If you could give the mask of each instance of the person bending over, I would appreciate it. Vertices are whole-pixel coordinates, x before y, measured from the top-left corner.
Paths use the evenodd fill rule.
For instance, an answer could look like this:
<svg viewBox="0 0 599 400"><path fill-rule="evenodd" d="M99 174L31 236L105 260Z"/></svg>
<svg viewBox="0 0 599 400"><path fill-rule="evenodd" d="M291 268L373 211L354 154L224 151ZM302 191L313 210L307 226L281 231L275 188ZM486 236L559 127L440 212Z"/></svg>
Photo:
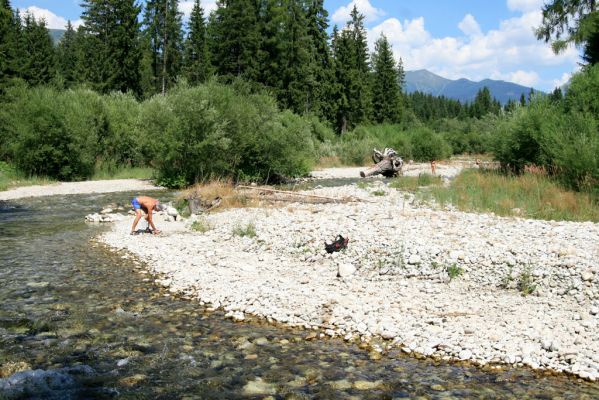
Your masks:
<svg viewBox="0 0 599 400"><path fill-rule="evenodd" d="M152 233L155 234L161 233L155 226L153 222L152 215L153 211L163 211L167 207L156 199L146 196L139 196L134 198L131 203L133 207L136 214L131 230L131 234L136 234L136 227L139 221L142 217L142 209L146 214L145 218L152 229Z"/></svg>

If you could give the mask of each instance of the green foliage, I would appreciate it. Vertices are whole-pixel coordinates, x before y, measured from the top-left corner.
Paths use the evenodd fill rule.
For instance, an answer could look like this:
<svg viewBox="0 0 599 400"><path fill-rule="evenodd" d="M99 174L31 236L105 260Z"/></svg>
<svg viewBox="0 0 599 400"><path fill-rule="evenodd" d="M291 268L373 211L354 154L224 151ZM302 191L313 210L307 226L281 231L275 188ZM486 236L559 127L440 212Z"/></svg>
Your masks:
<svg viewBox="0 0 599 400"><path fill-rule="evenodd" d="M517 283L517 287L524 297L531 294L536 290L536 283L535 285L529 266L528 268L523 269L518 277Z"/></svg>
<svg viewBox="0 0 599 400"><path fill-rule="evenodd" d="M451 146L444 140L442 136L427 128L423 127L410 131L410 139L412 151L412 158L417 161L427 161L438 160L448 158L451 154Z"/></svg>
<svg viewBox="0 0 599 400"><path fill-rule="evenodd" d="M375 51L372 56L373 68L373 88L372 88L374 120L379 123L390 122L399 122L401 113L401 90L398 77L403 73L397 70L391 47L386 37L382 35L375 44Z"/></svg>
<svg viewBox="0 0 599 400"><path fill-rule="evenodd" d="M92 175L95 163L98 139L104 135L105 125L100 97L93 92L85 91L75 91L60 92L47 88L38 87L34 89L16 88L9 95L12 100L3 111L0 118L5 125L8 133L9 156L20 171L27 175L40 175L62 180L74 180L87 178Z"/></svg>
<svg viewBox="0 0 599 400"><path fill-rule="evenodd" d="M253 238L257 236L256 228L254 222L250 222L243 226L241 225L235 225L231 233L237 236Z"/></svg>
<svg viewBox="0 0 599 400"><path fill-rule="evenodd" d="M143 104L137 127L139 136L145 138L142 148L144 156L153 160L158 169L162 182L173 180L169 185L183 181L189 184L206 180L212 177L246 177L262 180L277 180L283 177L304 175L309 172L313 159L312 124L289 111L279 112L272 98L262 94L242 95L231 88L214 82L192 88L180 86L166 96L157 96Z"/></svg>
<svg viewBox="0 0 599 400"><path fill-rule="evenodd" d="M464 271L463 268L454 263L448 266L447 265L446 271L450 279L451 280L452 280L462 275Z"/></svg>
<svg viewBox="0 0 599 400"><path fill-rule="evenodd" d="M96 1L86 0L82 2L84 26L80 34L85 36L85 44L92 45L85 50L87 57L80 57L78 61L82 64L81 67L94 71L89 77L95 89L104 93L116 90L123 92L131 91L136 94L140 94L140 69L141 51L138 38L140 25L138 19L141 8L135 0L128 0Z"/></svg>
<svg viewBox="0 0 599 400"><path fill-rule="evenodd" d="M555 53L558 53L565 50L570 42L578 46L587 43L593 31L592 23L597 11L595 7L595 0L554 0L543 5L543 16L542 25L536 31L537 38L546 42L552 42L552 47Z"/></svg>
<svg viewBox="0 0 599 400"><path fill-rule="evenodd" d="M527 108L518 108L509 118L498 121L494 151L496 157L506 169L519 173L523 172L527 165L541 165L547 171L559 177L566 184L578 190L596 190L599 183L599 160L596 155L599 151L599 107L593 89L599 87L599 69L594 67L574 78L573 91L566 96L566 109L547 98L535 97Z"/></svg>
<svg viewBox="0 0 599 400"><path fill-rule="evenodd" d="M206 35L206 25L204 17L204 11L199 0L195 0L190 17L188 28L188 35L184 44L185 51L183 63L183 74L190 84L195 84L203 82L207 79L212 70Z"/></svg>

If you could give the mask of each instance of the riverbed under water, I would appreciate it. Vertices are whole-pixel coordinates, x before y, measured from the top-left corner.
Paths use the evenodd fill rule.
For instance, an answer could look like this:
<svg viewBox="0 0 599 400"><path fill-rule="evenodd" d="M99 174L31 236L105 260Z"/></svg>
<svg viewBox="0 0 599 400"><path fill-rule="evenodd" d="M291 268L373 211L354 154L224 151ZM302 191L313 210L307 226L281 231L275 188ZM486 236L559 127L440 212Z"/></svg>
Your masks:
<svg viewBox="0 0 599 400"><path fill-rule="evenodd" d="M6 378L12 368L53 370L80 365L92 367L95 373L76 377L76 384L63 388L32 388L18 394L23 398L88 398L227 399L250 398L298 399L311 398L329 399L470 398L498 399L503 398L599 399L599 384L525 369L489 370L471 366L414 359L398 352L390 352L377 360L369 350L339 339L305 340L309 332L254 322L235 323L224 318L222 312L208 313L197 303L174 297L155 284L139 263L126 255L114 253L92 241L105 227L84 223L84 216L114 202L126 205L135 193L60 196L0 202L0 373ZM153 193L164 200L173 194ZM5 391L0 398L18 395Z"/></svg>

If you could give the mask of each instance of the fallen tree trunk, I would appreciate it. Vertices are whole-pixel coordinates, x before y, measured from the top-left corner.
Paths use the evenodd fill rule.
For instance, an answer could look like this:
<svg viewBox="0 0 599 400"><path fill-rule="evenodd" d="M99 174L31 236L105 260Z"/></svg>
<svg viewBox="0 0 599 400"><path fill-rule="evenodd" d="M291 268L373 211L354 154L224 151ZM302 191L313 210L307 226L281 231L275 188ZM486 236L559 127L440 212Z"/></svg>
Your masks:
<svg viewBox="0 0 599 400"><path fill-rule="evenodd" d="M403 161L392 148L385 148L384 152L381 152L375 148L373 152L372 158L375 163L375 165L365 171L361 171L360 176L364 178L365 177L375 176L380 174L386 177L393 177L398 175L402 175Z"/></svg>

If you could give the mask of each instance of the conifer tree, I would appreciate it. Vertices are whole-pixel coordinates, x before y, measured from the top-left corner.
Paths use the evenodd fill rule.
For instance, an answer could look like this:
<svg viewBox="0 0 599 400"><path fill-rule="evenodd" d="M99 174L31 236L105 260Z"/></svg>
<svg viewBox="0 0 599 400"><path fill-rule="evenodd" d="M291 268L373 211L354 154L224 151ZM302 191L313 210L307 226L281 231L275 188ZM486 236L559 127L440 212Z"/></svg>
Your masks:
<svg viewBox="0 0 599 400"><path fill-rule="evenodd" d="M218 74L227 77L242 77L251 81L258 81L260 73L256 56L260 48L260 31L258 3L254 0L217 0L217 8L214 13L214 18L210 18L210 52L213 56L213 64Z"/></svg>
<svg viewBox="0 0 599 400"><path fill-rule="evenodd" d="M146 51L150 53L144 56L149 65L145 69L152 75L145 79L154 85L154 92L160 92L164 94L168 88L172 86L181 70L183 45L181 14L178 9L178 0L147 0L144 18L144 28Z"/></svg>
<svg viewBox="0 0 599 400"><path fill-rule="evenodd" d="M77 60L76 33L70 21L68 21L66 31L60 41L57 48L57 64L60 75L63 80L66 87L72 87L77 81L77 66L78 58Z"/></svg>
<svg viewBox="0 0 599 400"><path fill-rule="evenodd" d="M370 115L371 103L371 96L369 82L369 58L367 48L365 28L363 24L364 16L360 14L355 5L351 13L351 19L343 30L334 39L335 76L338 90L336 102L336 124L339 132L343 133L357 124L367 121Z"/></svg>
<svg viewBox="0 0 599 400"><path fill-rule="evenodd" d="M56 77L56 55L52 39L47 28L44 20L37 21L32 14L26 14L24 28L22 33L25 47L27 50L27 56L23 59L21 75L30 85L48 84Z"/></svg>
<svg viewBox="0 0 599 400"><path fill-rule="evenodd" d="M301 0L288 0L284 11L285 20L280 41L282 45L281 60L282 67L281 82L281 93L280 100L283 108L288 108L297 113L302 114L307 112L309 106L307 94L307 90L309 86L314 85L314 80L312 64L313 60L312 55L312 43L307 33L307 23L304 11L301 4Z"/></svg>
<svg viewBox="0 0 599 400"><path fill-rule="evenodd" d="M98 91L108 92L113 90L139 92L139 68L140 58L138 17L140 9L135 0L85 0L82 4L83 9L84 31L86 38L82 41L84 56L83 62L88 69L87 77Z"/></svg>
<svg viewBox="0 0 599 400"><path fill-rule="evenodd" d="M13 32L14 29L12 9L8 0L0 0L0 85L10 73L9 66L13 57L12 52L15 46Z"/></svg>
<svg viewBox="0 0 599 400"><path fill-rule="evenodd" d="M188 28L188 35L185 42L184 70L184 74L190 84L196 84L205 81L211 72L211 64L208 49L206 34L206 24L204 18L204 13L199 0L195 0L195 2L190 17Z"/></svg>
<svg viewBox="0 0 599 400"><path fill-rule="evenodd" d="M327 32L328 26L328 13L324 6L324 0L308 0L306 17L307 23L307 33L311 41L312 61L311 65L312 71L312 79L306 88L307 94L307 111L328 119L332 119L333 115L332 98L333 82L334 74Z"/></svg>
<svg viewBox="0 0 599 400"><path fill-rule="evenodd" d="M399 83L399 73L396 67L391 47L386 37L383 35L375 42L375 50L372 56L373 72L373 86L372 90L373 100L373 116L375 121L379 123L390 122L398 122L400 118L400 97L401 91Z"/></svg>

